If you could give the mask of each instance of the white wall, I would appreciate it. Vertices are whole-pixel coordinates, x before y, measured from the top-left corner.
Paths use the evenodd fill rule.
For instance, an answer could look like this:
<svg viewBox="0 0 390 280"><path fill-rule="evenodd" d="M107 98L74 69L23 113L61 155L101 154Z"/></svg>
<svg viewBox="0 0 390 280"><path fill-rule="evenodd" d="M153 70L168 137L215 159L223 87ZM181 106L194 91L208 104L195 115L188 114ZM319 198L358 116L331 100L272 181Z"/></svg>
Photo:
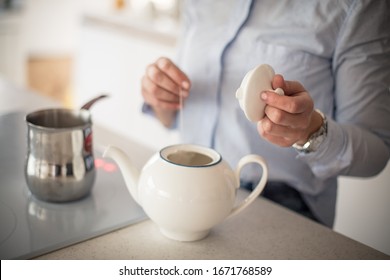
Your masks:
<svg viewBox="0 0 390 280"><path fill-rule="evenodd" d="M375 177L366 179L341 177L339 180L340 186L338 193L337 210L336 219L334 229L339 232L387 254L390 255L390 164L388 163L386 169L379 175Z"/></svg>
<svg viewBox="0 0 390 280"><path fill-rule="evenodd" d="M38 0L27 0L25 3L23 21L23 37L28 48L26 50L28 54L33 53L55 54L72 53L76 49L77 39L76 41L79 24L79 20L81 12L81 1L60 1Z"/></svg>
<svg viewBox="0 0 390 280"><path fill-rule="evenodd" d="M78 1L74 0L66 1L36 0L26 0L20 2L19 8L0 14L0 73L19 85L26 86L27 82L26 71L26 62L31 55L72 55L77 46L77 34L79 29L81 9L83 1Z"/></svg>

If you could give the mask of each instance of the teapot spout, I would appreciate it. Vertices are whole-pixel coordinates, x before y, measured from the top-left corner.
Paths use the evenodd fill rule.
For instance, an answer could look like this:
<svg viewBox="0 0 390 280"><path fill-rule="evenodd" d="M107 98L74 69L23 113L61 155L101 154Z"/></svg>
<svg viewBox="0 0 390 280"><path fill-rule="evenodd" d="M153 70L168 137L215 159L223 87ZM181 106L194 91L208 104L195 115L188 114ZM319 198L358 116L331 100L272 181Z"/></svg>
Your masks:
<svg viewBox="0 0 390 280"><path fill-rule="evenodd" d="M116 147L112 146L108 146L104 152L102 157L108 157L113 159L118 165L121 171L125 181L127 187L131 195L136 202L141 206L142 206L138 198L138 182L140 174L139 170L133 164L125 153L120 149Z"/></svg>

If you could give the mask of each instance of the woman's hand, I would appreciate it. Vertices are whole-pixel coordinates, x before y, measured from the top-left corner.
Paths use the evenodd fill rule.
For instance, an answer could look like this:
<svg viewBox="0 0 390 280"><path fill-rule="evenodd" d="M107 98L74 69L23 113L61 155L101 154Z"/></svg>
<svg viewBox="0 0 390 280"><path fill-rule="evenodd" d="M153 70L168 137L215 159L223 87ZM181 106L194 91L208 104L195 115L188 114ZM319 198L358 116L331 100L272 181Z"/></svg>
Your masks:
<svg viewBox="0 0 390 280"><path fill-rule="evenodd" d="M186 75L170 60L164 57L160 57L157 61L148 66L141 82L142 89L142 93L145 103L151 106L156 114L156 115L165 126L170 126L173 121L176 111L180 109L181 105L180 100L180 94L184 100L188 96L190 87L190 81Z"/></svg>
<svg viewBox="0 0 390 280"><path fill-rule="evenodd" d="M265 108L265 117L257 123L257 127L259 134L268 141L276 145L283 147L288 147L296 143L301 145L307 142L308 138L321 127L323 120L320 114L314 110L314 103L311 97L304 87L298 81L285 81L281 75L275 75L272 84L274 89L283 88L285 95L281 96L271 91L262 92L260 98L267 104Z"/></svg>

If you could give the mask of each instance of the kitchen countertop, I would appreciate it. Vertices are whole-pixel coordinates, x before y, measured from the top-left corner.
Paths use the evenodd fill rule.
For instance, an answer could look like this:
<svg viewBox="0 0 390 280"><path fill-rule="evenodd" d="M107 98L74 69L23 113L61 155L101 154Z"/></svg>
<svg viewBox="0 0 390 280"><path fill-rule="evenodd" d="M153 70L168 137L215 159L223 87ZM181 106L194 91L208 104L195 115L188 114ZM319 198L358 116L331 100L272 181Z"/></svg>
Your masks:
<svg viewBox="0 0 390 280"><path fill-rule="evenodd" d="M211 233L205 239L194 242L181 242L170 240L163 236L152 221L146 220L64 248L38 257L36 259L271 259L390 259L389 256L290 211L263 198L259 197L255 202L238 215L227 220L212 229ZM35 109L47 106L55 106L55 102L29 92L15 88L0 79L0 113L23 109ZM135 160L138 167L142 166L153 152L141 144L112 133L106 128L100 127L97 123L94 128L95 140L98 145L114 144L124 149ZM242 199L248 193L239 189L238 197Z"/></svg>
<svg viewBox="0 0 390 280"><path fill-rule="evenodd" d="M202 240L194 242L182 242L170 240L161 235L156 225L149 220L141 222L57 251L38 257L37 259L184 259L294 259L298 260L313 259L390 259L390 257L382 253L346 237L276 205L264 199L260 198L239 215L228 220L213 229L208 237Z"/></svg>

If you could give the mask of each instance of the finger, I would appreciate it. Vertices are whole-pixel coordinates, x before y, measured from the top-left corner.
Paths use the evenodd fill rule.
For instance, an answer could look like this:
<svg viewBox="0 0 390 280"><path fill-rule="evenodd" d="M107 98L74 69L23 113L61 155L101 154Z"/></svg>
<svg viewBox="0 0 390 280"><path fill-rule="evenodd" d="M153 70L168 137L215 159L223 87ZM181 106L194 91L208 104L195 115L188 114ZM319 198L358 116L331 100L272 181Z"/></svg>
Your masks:
<svg viewBox="0 0 390 280"><path fill-rule="evenodd" d="M276 74L273 79L272 81L272 85L273 89L280 88L282 88L284 91L285 95L293 95L301 92L305 92L306 90L300 82L296 81L286 81L282 75L278 74Z"/></svg>
<svg viewBox="0 0 390 280"><path fill-rule="evenodd" d="M176 94L161 87L156 84L151 80L150 80L148 76L144 76L142 82L143 87L146 92L152 95L156 98L161 101L176 103L179 103L180 99L180 97Z"/></svg>
<svg viewBox="0 0 390 280"><path fill-rule="evenodd" d="M287 127L273 124L272 122L266 119L263 119L257 123L257 129L261 137L274 144L283 147L289 147L295 143L297 138L296 134L294 131Z"/></svg>
<svg viewBox="0 0 390 280"><path fill-rule="evenodd" d="M286 126L279 125L274 123L269 119L268 118L264 118L261 122L261 127L265 134L280 137L291 140L292 143L295 143L297 139L301 137L305 130L303 129L296 129Z"/></svg>
<svg viewBox="0 0 390 280"><path fill-rule="evenodd" d="M179 97L176 95L166 91L166 90L159 87L154 83L145 75L142 80L142 86L141 91L144 98L145 102L153 107L172 110L178 110L180 107Z"/></svg>
<svg viewBox="0 0 390 280"><path fill-rule="evenodd" d="M278 108L270 106L266 106L265 109L265 114L273 123L278 125L285 126L295 129L305 129L309 124L310 120L307 116L307 112L292 114Z"/></svg>
<svg viewBox="0 0 390 280"><path fill-rule="evenodd" d="M276 74L273 79L272 84L273 89L281 88L285 91L286 90L285 81L283 76L279 74Z"/></svg>
<svg viewBox="0 0 390 280"><path fill-rule="evenodd" d="M264 102L268 105L279 109L285 111L289 113L296 114L305 112L306 110L310 110L311 102L308 102L307 97L303 95L298 95L293 97L289 96L281 96L271 91L265 91L267 92L262 92L260 96L263 101Z"/></svg>
<svg viewBox="0 0 390 280"><path fill-rule="evenodd" d="M266 131L263 126L263 122L264 120L260 121L259 121L257 125L257 129L260 136L269 142L282 147L289 147L295 143L292 139L287 138L283 136L277 135L272 134Z"/></svg>
<svg viewBox="0 0 390 280"><path fill-rule="evenodd" d="M306 90L300 82L296 81L284 81L284 85L283 90L284 90L286 95L294 95L301 92L306 92Z"/></svg>
<svg viewBox="0 0 390 280"><path fill-rule="evenodd" d="M188 77L170 60L168 58L162 57L158 59L156 63L159 69L165 73L174 83L178 85L183 89L187 91L190 89L190 81Z"/></svg>
<svg viewBox="0 0 390 280"><path fill-rule="evenodd" d="M178 84L171 80L169 76L158 68L156 64L152 64L147 67L146 74L146 76L156 85L161 88L165 89L167 91L171 92L176 95L180 95L180 88Z"/></svg>

